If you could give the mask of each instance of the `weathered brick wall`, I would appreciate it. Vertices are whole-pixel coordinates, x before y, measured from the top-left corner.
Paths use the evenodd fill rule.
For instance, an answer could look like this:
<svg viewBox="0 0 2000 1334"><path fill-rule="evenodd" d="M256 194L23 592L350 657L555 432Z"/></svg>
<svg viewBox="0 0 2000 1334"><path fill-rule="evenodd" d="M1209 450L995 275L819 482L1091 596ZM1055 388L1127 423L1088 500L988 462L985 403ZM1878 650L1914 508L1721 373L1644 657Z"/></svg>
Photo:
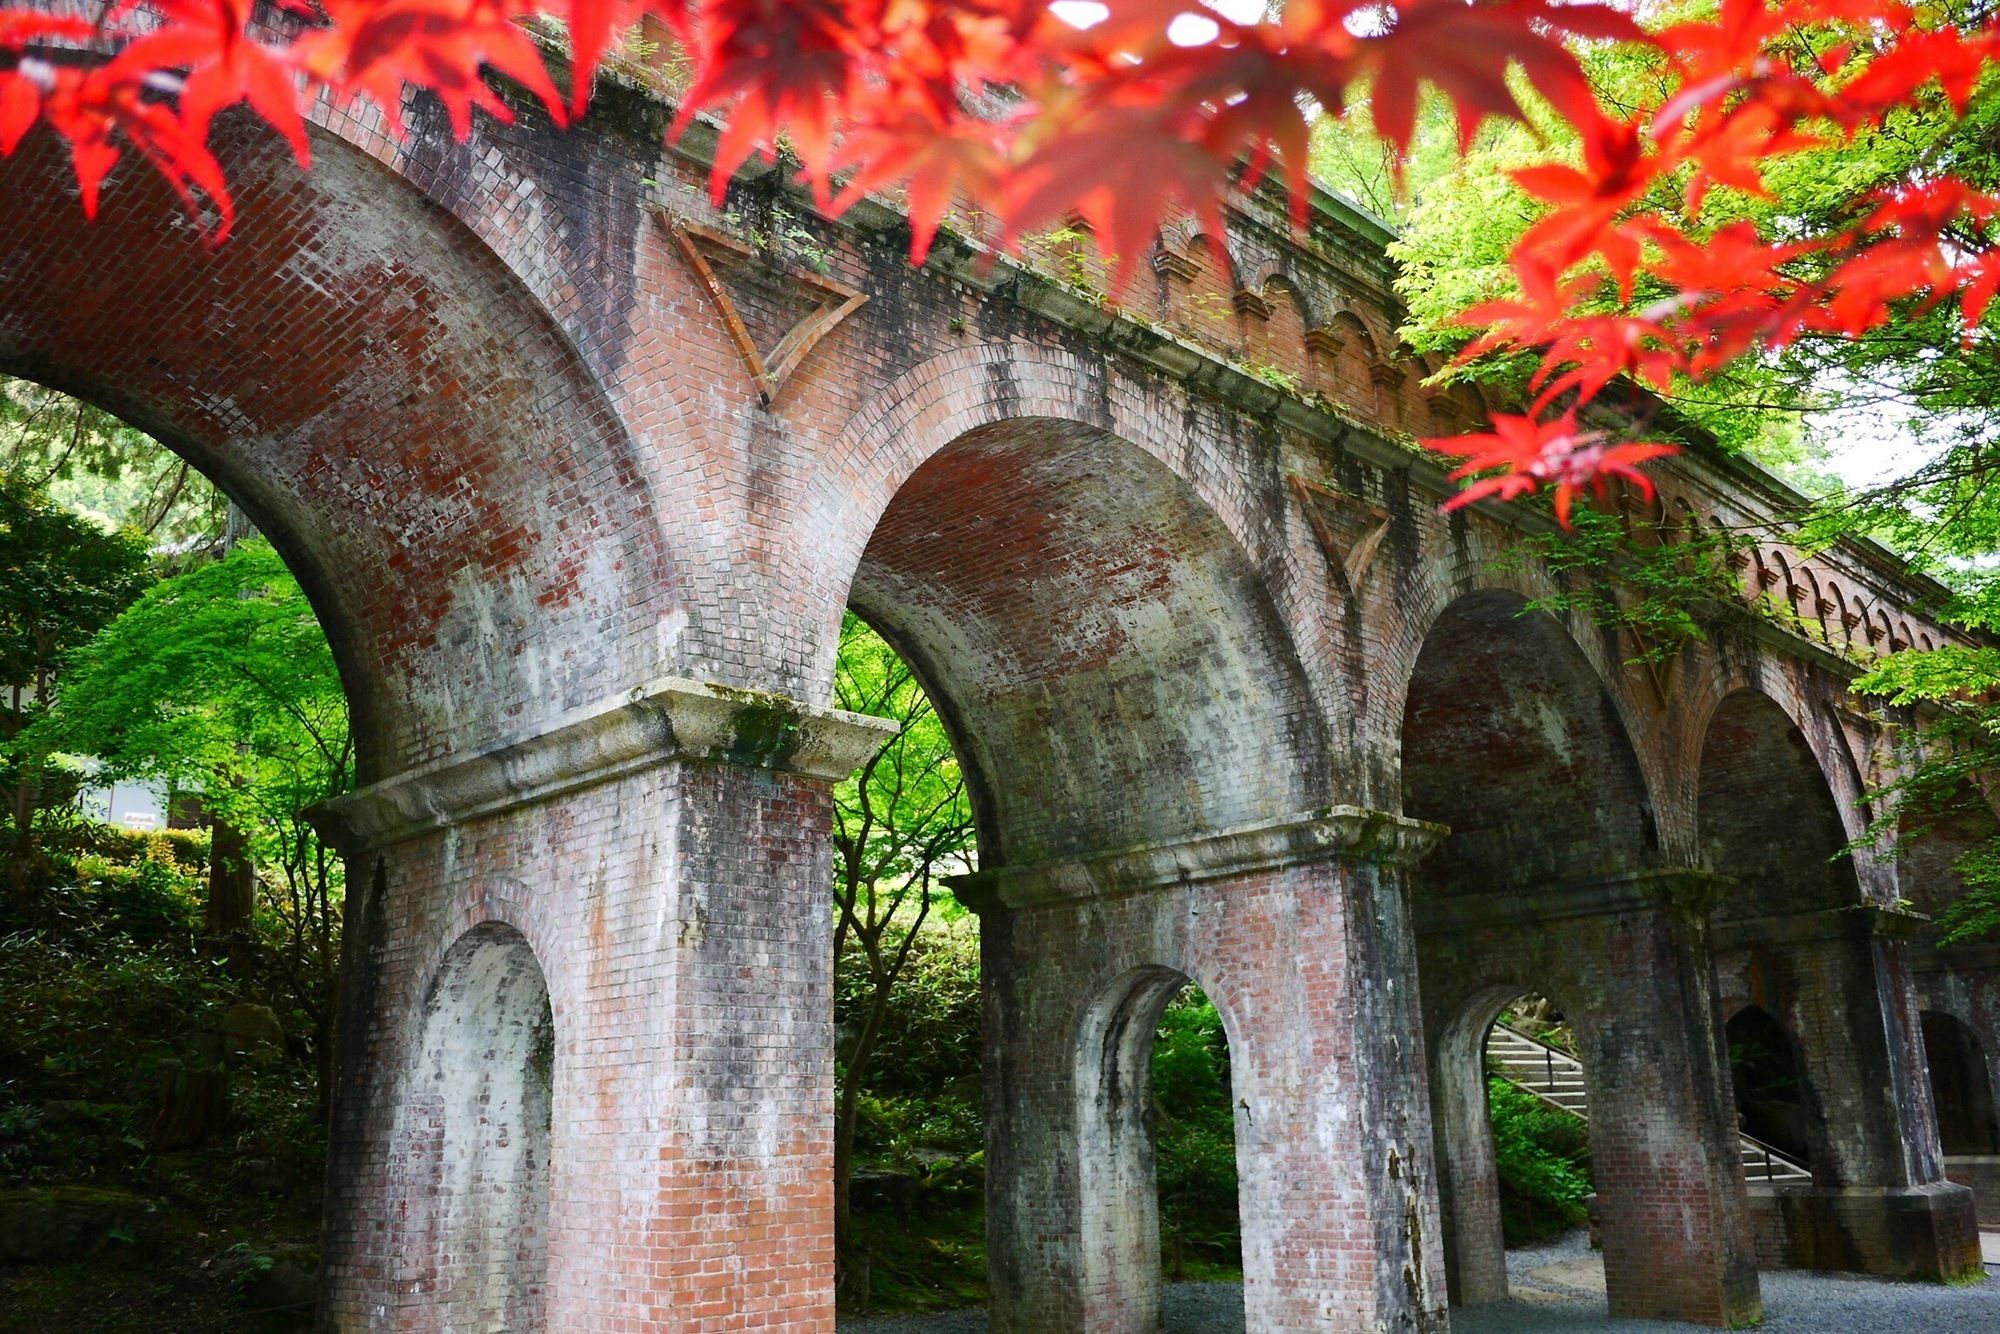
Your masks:
<svg viewBox="0 0 2000 1334"><path fill-rule="evenodd" d="M1725 1088L1726 1076L1706 929L1708 882L1667 871L1570 887L1560 908L1532 892L1421 903L1417 910L1418 950L1441 1164L1446 1174L1447 1248L1459 1301L1497 1300L1506 1296L1497 1187L1486 1104L1483 1040L1503 1003L1537 992L1554 1001L1575 1031L1590 1100L1590 1137L1610 1310L1615 1315L1735 1326L1762 1318L1748 1205Z"/></svg>
<svg viewBox="0 0 2000 1334"><path fill-rule="evenodd" d="M1154 1330L1159 1322L1159 1244L1148 1106L1151 1041L1165 1002L1191 979L1216 1003L1230 1041L1247 1322L1255 1330L1443 1329L1444 1292L1427 1108L1407 1098L1423 1059L1407 987L1398 992L1389 970L1411 961L1400 873L1375 859L1401 851L1370 846L1382 817L1352 815L1363 832L1305 846L1298 833L1322 829L1317 819L1086 863L975 876L964 891L982 906L988 1069L989 1264L997 1330ZM1217 843L1255 849L1215 855Z"/></svg>
<svg viewBox="0 0 2000 1334"><path fill-rule="evenodd" d="M442 953L496 922L518 930L546 977L556 1028L547 1220L547 1324L554 1329L748 1328L779 1312L795 1328L828 1328L832 1296L830 920L825 910L827 794L824 783L715 761L686 761L384 850L382 881L357 909L355 975L368 983L349 1056L332 1148L336 1194L327 1241L328 1321L337 1327L536 1327L464 1307L456 1280L470 1237L427 1149L424 998ZM504 1264L515 1285L533 1282L533 1267L510 1246ZM516 1055L503 1046L483 1054L496 1065Z"/></svg>

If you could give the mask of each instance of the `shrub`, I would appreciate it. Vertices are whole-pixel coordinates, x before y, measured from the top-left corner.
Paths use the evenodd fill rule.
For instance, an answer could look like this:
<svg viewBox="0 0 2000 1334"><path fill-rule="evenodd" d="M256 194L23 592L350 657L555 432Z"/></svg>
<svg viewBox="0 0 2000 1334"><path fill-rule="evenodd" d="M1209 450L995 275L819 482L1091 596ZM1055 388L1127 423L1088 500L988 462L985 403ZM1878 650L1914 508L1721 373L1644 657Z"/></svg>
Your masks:
<svg viewBox="0 0 2000 1334"><path fill-rule="evenodd" d="M1155 1144L1161 1232L1170 1254L1178 1255L1177 1241L1201 1259L1232 1268L1239 1264L1240 1246L1233 1111L1227 1043L1218 1011L1203 993L1191 987L1179 994L1164 1011L1155 1044L1152 1067L1156 1140Z"/></svg>
<svg viewBox="0 0 2000 1334"><path fill-rule="evenodd" d="M1498 1076L1489 1079L1489 1107L1498 1168L1504 1237L1509 1246L1548 1239L1587 1222L1586 1198L1592 1193L1587 1128L1580 1119L1549 1105Z"/></svg>

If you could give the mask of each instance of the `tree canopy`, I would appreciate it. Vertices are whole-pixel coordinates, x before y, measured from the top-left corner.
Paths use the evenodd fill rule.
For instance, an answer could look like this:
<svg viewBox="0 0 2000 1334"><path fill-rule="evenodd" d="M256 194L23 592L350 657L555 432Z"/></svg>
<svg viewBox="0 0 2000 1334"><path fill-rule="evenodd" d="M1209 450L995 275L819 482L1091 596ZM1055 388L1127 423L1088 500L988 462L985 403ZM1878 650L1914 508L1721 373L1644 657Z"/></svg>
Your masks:
<svg viewBox="0 0 2000 1334"><path fill-rule="evenodd" d="M16 895L23 892L38 861L38 827L50 802L49 752L36 727L62 693L69 655L111 622L152 579L146 544L131 532L111 532L53 502L42 491L0 474L0 791L4 791L8 833L5 861L9 886Z"/></svg>
<svg viewBox="0 0 2000 1334"><path fill-rule="evenodd" d="M1572 158L1519 165L1509 174L1543 212L1508 252L1519 296L1472 305L1457 317L1481 332L1471 348L1533 357L1532 400L1482 431L1433 444L1462 459L1459 504L1553 487L1559 517L1579 490L1618 475L1649 486L1639 466L1672 444L1620 436L1581 412L1615 384L1711 380L1744 355L1818 335L1858 339L1949 303L1972 332L2000 283L1992 242L2000 196L1941 156L1841 198L1807 225L1765 229L1707 207L1723 195L1765 196L1795 158L1833 143L1893 141L1908 114L1961 119L2000 51L2000 29L1979 0L1726 0L1657 8L1552 0L1294 0L1249 13L1178 0L828 0L776 6L760 0L324 0L271 19L251 0L116 0L100 16L0 8L0 154L41 125L66 140L87 215L125 150L135 147L220 242L236 209L208 137L217 113L243 103L310 161L304 111L314 98L373 101L398 133L407 89L432 93L463 140L477 109L505 121L517 113L489 79L512 79L561 123L585 112L597 70L644 18L674 45L685 67L673 135L707 114L723 120L710 177L718 202L747 158L790 153L823 208L835 213L875 191L901 194L919 262L947 217L989 219L987 240L1004 244L1082 216L1123 283L1170 213L1195 212L1216 235L1224 195L1274 168L1304 218L1311 125L1323 110L1363 106L1373 131L1403 155L1413 141L1426 88L1445 104L1462 146L1489 120L1530 121L1535 98L1570 130ZM1623 101L1601 99L1582 58L1603 43L1628 50L1646 75ZM537 40L568 52L567 94Z"/></svg>
<svg viewBox="0 0 2000 1334"><path fill-rule="evenodd" d="M61 749L98 757L109 775L160 780L177 791L198 795L209 814L280 837L292 836L298 810L345 790L351 784L353 755L344 696L332 652L305 596L268 542L252 539L223 558L155 583L131 608L76 654L74 671L59 706L41 726Z"/></svg>

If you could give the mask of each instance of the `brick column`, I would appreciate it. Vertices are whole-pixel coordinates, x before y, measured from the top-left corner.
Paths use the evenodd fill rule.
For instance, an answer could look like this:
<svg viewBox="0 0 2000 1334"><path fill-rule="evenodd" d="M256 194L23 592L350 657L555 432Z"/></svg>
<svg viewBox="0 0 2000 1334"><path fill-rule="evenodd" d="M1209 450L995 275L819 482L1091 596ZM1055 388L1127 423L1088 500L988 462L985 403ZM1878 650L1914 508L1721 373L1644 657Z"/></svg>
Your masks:
<svg viewBox="0 0 2000 1334"><path fill-rule="evenodd" d="M1155 1331L1159 1324L1160 1252L1151 1138L1147 1122L1149 1058L1161 1008L1191 978L1217 1003L1230 1041L1248 1327L1257 1331L1444 1328L1430 1139L1402 867L1429 846L1438 829L1369 810L1336 809L1062 864L986 870L961 882L960 894L982 910L987 1043L988 1249L995 1331Z"/></svg>
<svg viewBox="0 0 2000 1334"><path fill-rule="evenodd" d="M1762 1310L1717 1011L1707 922L1718 881L1704 872L1659 869L1551 886L1427 898L1418 911L1427 1034L1431 1035L1453 1298L1463 1304L1503 1299L1507 1291L1497 1178L1485 1089L1484 1039L1499 1005L1524 991L1537 990L1557 1003L1574 1025L1588 1085L1590 1132L1610 1310L1614 1316L1669 1319L1727 1327L1756 1321Z"/></svg>
<svg viewBox="0 0 2000 1334"><path fill-rule="evenodd" d="M1847 908L1731 922L1720 935L1739 976L1734 988L1776 1015L1795 1039L1808 1093L1812 1186L1751 1186L1760 1256L1769 1265L1868 1272L1906 1278L1954 1281L1982 1273L1971 1192L1946 1180L1924 1057L1908 940L1925 918L1872 905Z"/></svg>
<svg viewBox="0 0 2000 1334"><path fill-rule="evenodd" d="M1494 1015L1483 1006L1426 1035L1432 1059L1430 1078L1440 1193L1442 1241L1451 1304L1465 1306L1505 1300L1509 1294L1496 1148L1490 1122L1484 1040ZM1495 996L1497 1004L1512 998Z"/></svg>
<svg viewBox="0 0 2000 1334"><path fill-rule="evenodd" d="M354 874L335 1124L330 1148L322 1323L330 1328L770 1329L833 1329L831 980L829 886L830 787L893 730L888 723L808 709L778 698L662 680L522 743L404 775L332 804L321 821L347 849ZM476 1159L528 1129L441 1137L424 1097L441 1077L433 1024L441 959L480 932L503 935L538 963L553 1011L552 1109L541 1176L546 1204L500 1189L470 1212L461 1180L483 1180ZM468 1268L515 1287L474 1309L453 1274ZM471 1216L497 1207L536 1224L499 1232Z"/></svg>
<svg viewBox="0 0 2000 1334"><path fill-rule="evenodd" d="M1583 1042L1591 1106L1591 1144L1610 1311L1613 1317L1674 1319L1733 1328L1757 1322L1763 1313L1709 940L1709 918L1721 881L1699 872L1667 872L1644 878L1653 909L1625 914L1608 962L1617 986L1617 1003L1593 1018Z"/></svg>

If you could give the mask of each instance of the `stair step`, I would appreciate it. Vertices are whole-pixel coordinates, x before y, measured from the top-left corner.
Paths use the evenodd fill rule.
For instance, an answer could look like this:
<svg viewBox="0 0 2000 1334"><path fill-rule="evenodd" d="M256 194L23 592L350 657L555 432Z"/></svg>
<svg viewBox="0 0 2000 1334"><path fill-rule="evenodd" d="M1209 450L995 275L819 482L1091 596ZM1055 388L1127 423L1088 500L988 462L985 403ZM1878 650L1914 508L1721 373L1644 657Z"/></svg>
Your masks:
<svg viewBox="0 0 2000 1334"><path fill-rule="evenodd" d="M1497 1027L1490 1032L1485 1049L1488 1062L1515 1085L1580 1118L1588 1120L1588 1091L1581 1065L1574 1058L1511 1031ZM1774 1154L1747 1138L1740 1140L1740 1164L1747 1180L1753 1184L1811 1181L1810 1173L1799 1165Z"/></svg>

